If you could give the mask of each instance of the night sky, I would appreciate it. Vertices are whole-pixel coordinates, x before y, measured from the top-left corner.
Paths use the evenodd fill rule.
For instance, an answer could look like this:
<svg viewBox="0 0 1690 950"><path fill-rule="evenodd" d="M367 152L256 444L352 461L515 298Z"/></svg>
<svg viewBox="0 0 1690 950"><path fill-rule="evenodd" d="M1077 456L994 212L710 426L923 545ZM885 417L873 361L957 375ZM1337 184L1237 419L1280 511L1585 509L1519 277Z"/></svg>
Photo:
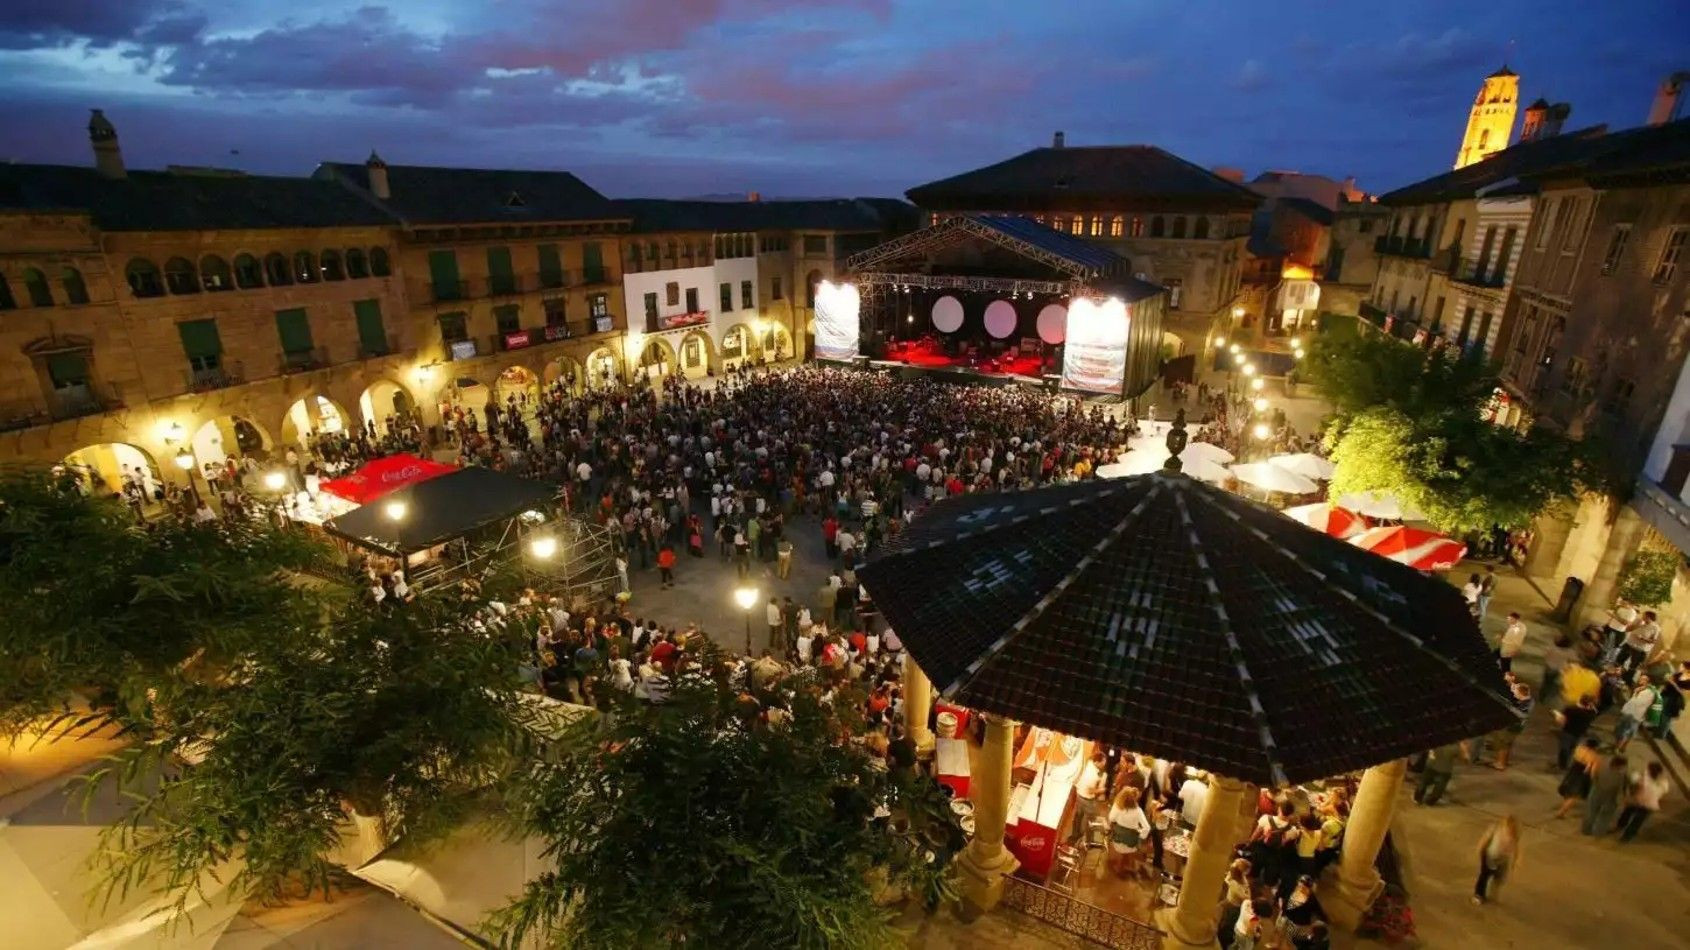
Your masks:
<svg viewBox="0 0 1690 950"><path fill-rule="evenodd" d="M1141 0L819 0L408 0L388 6L297 0L0 0L0 87L5 105L0 159L88 164L87 109L101 106L117 126L131 167L196 164L305 175L320 159L361 160L373 146L391 163L567 168L611 196L728 194L757 188L766 196L885 195L1048 143L1053 130L1065 129L1069 145L1154 143L1201 164L1353 175L1377 193L1448 168L1479 81L1505 60L1522 75L1522 98L1572 102L1571 127L1640 125L1659 79L1690 64L1690 4L1687 0L1431 2L1145 2Z"/></svg>

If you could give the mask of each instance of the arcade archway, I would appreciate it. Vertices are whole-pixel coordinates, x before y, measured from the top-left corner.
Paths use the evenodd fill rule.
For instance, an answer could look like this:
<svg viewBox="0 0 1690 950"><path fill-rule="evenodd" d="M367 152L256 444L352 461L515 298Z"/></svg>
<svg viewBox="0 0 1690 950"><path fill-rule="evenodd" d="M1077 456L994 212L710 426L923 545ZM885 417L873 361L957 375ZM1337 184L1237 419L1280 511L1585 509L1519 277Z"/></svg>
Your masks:
<svg viewBox="0 0 1690 950"><path fill-rule="evenodd" d="M638 361L637 375L656 382L676 371L678 365L675 351L669 341L661 337L653 337L645 343Z"/></svg>
<svg viewBox="0 0 1690 950"><path fill-rule="evenodd" d="M560 385L563 390L570 395L580 395L586 387L587 377L585 367L573 357L561 356L547 363L544 369L543 380L547 389Z"/></svg>
<svg viewBox="0 0 1690 950"><path fill-rule="evenodd" d="M66 474L76 479L79 488L93 495L109 496L122 494L126 487L133 486L149 504L163 485L163 474L154 459L146 451L127 443L101 443L82 447L64 457L61 463Z"/></svg>
<svg viewBox="0 0 1690 950"><path fill-rule="evenodd" d="M540 389L538 376L524 366L514 365L504 369L495 381L495 394L502 411L508 409L514 400L516 405L525 415L531 414L538 402Z"/></svg>
<svg viewBox="0 0 1690 950"><path fill-rule="evenodd" d="M744 365L753 365L761 361L761 345L757 335L749 325L741 323L731 327L723 334L722 351L722 363L725 369L736 369Z"/></svg>
<svg viewBox="0 0 1690 950"><path fill-rule="evenodd" d="M415 414L416 404L410 392L401 385L386 379L379 379L364 390L359 399L360 417L366 425L372 426L378 436L386 435L390 418L398 420Z"/></svg>
<svg viewBox="0 0 1690 950"><path fill-rule="evenodd" d="M289 409L284 417L281 428L283 444L308 447L308 437L313 434L345 434L352 423L352 417L340 405L323 395L314 393L296 401Z"/></svg>
<svg viewBox="0 0 1690 950"><path fill-rule="evenodd" d="M207 421L198 428L188 442L193 455L203 475L208 465L220 470L228 460L250 457L260 460L268 459L273 450L273 443L263 428L251 420L239 416L225 415Z"/></svg>
<svg viewBox="0 0 1690 950"><path fill-rule="evenodd" d="M762 351L770 362L776 362L792 360L796 353L791 335L785 326L772 322L767 322L761 335Z"/></svg>
<svg viewBox="0 0 1690 950"><path fill-rule="evenodd" d="M716 363L715 348L707 332L700 330L690 332L681 340L679 354L680 366L683 377L687 379L697 379L706 377L715 369Z"/></svg>
<svg viewBox="0 0 1690 950"><path fill-rule="evenodd" d="M587 386L593 389L609 389L617 386L621 378L620 364L614 352L608 348L599 348L589 355L586 362Z"/></svg>

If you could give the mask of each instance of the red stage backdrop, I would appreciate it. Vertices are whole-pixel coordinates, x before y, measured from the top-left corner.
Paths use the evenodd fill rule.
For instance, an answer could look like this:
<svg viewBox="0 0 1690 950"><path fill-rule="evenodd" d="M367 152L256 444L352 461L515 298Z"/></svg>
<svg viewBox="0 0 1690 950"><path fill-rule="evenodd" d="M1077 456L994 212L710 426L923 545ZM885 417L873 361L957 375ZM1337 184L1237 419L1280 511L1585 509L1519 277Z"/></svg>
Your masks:
<svg viewBox="0 0 1690 950"><path fill-rule="evenodd" d="M356 504L363 505L404 486L434 478L456 470L456 466L432 461L408 454L398 454L373 461L344 477L321 483L321 489Z"/></svg>

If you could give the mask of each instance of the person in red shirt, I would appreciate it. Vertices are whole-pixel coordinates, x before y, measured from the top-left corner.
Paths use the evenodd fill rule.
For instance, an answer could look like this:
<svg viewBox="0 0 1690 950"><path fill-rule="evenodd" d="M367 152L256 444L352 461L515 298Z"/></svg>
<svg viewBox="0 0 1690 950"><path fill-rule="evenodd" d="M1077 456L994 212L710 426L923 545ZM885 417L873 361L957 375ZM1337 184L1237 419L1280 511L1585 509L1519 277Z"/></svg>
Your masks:
<svg viewBox="0 0 1690 950"><path fill-rule="evenodd" d="M838 556L837 537L839 526L837 519L831 514L823 520L822 531L827 555L830 559Z"/></svg>
<svg viewBox="0 0 1690 950"><path fill-rule="evenodd" d="M657 564L660 570L662 585L665 589L674 585L674 568L676 561L676 556L672 546L665 542L659 552L657 558Z"/></svg>

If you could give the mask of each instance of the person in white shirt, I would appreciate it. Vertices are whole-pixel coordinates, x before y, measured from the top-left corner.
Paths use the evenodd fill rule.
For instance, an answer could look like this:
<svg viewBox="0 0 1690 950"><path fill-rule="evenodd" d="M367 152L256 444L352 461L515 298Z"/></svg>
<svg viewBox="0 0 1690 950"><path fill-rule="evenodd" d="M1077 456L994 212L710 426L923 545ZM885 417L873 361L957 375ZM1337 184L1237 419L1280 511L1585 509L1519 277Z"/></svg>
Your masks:
<svg viewBox="0 0 1690 950"><path fill-rule="evenodd" d="M1075 787L1077 800L1072 829L1066 842L1073 844L1089 833L1090 824L1097 818L1102 806L1106 783L1106 756L1101 752L1095 752L1085 766Z"/></svg>
<svg viewBox="0 0 1690 950"><path fill-rule="evenodd" d="M1110 831L1110 851L1117 875L1126 877L1138 871L1139 846L1150 833L1150 825L1139 803L1139 789L1126 787L1118 791L1108 816Z"/></svg>
<svg viewBox="0 0 1690 950"><path fill-rule="evenodd" d="M1528 631L1518 612L1509 612L1508 622L1499 640L1495 655L1503 672L1510 672L1513 660L1524 644Z"/></svg>
<svg viewBox="0 0 1690 950"><path fill-rule="evenodd" d="M1621 663L1628 675L1645 663L1660 639L1661 629L1654 611L1645 611L1641 622L1634 625L1626 634L1620 651Z"/></svg>
<svg viewBox="0 0 1690 950"><path fill-rule="evenodd" d="M1614 736L1617 752L1623 752L1659 697L1659 693L1651 684L1648 674L1640 674L1632 693L1621 707L1620 716L1615 727Z"/></svg>
<svg viewBox="0 0 1690 950"><path fill-rule="evenodd" d="M1178 796L1181 802L1181 817L1187 823L1193 826L1197 824L1202 812L1208 792L1207 779L1200 773L1194 773L1179 787Z"/></svg>
<svg viewBox="0 0 1690 950"><path fill-rule="evenodd" d="M1648 817L1660 809L1662 799L1669 789L1662 763L1651 761L1645 769L1632 774L1629 798L1620 815L1617 826L1621 833L1620 840L1626 842L1632 841Z"/></svg>

